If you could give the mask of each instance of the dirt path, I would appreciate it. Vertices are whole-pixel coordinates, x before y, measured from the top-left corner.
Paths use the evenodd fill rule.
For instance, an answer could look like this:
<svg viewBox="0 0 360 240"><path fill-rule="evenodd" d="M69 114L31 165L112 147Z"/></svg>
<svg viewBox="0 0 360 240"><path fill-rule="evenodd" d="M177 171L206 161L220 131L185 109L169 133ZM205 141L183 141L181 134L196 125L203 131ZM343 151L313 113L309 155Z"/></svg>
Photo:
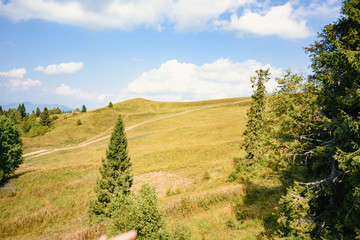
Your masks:
<svg viewBox="0 0 360 240"><path fill-rule="evenodd" d="M134 128L153 122L165 119L170 118L189 113L206 109L223 106L230 105L239 104L237 103L248 102L252 100L250 99L248 100L244 100L231 103L228 103L213 105L208 106L185 111L177 113L151 119L138 123L132 125L125 128L125 131L128 131ZM95 139L91 141L86 141L75 146L65 147L60 148L44 149L28 153L23 155L24 158L28 158L28 159L44 155L58 151L65 150L69 150L84 147L91 144L110 138L111 134Z"/></svg>

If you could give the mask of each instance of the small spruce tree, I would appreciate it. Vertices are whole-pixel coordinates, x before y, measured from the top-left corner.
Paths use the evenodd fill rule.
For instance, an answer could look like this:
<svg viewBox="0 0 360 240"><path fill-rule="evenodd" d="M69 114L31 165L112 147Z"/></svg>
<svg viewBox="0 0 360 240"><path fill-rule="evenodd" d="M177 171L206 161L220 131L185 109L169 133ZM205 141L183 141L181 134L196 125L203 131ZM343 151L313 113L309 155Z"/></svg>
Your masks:
<svg viewBox="0 0 360 240"><path fill-rule="evenodd" d="M25 118L26 116L26 109L24 104L23 102L20 108L20 110L21 118Z"/></svg>
<svg viewBox="0 0 360 240"><path fill-rule="evenodd" d="M86 112L87 110L85 105L83 105L82 108L82 112Z"/></svg>
<svg viewBox="0 0 360 240"><path fill-rule="evenodd" d="M41 125L46 126L50 126L51 121L49 116L49 112L47 108L45 106L44 109L42 113L40 115L40 121Z"/></svg>
<svg viewBox="0 0 360 240"><path fill-rule="evenodd" d="M133 176L131 172L131 166L130 157L128 156L127 141L121 115L119 115L118 120L112 133L106 154L106 158L102 160L102 165L99 169L101 177L97 179L96 185L95 187L96 199L90 203L89 215L90 217L97 216L101 218L108 215L107 210L108 205L115 196L120 194L125 195L129 194L133 181Z"/></svg>
<svg viewBox="0 0 360 240"><path fill-rule="evenodd" d="M108 105L109 108L112 108L113 106L112 102L110 101Z"/></svg>
<svg viewBox="0 0 360 240"><path fill-rule="evenodd" d="M36 109L35 115L36 117L40 117L41 112L38 106Z"/></svg>

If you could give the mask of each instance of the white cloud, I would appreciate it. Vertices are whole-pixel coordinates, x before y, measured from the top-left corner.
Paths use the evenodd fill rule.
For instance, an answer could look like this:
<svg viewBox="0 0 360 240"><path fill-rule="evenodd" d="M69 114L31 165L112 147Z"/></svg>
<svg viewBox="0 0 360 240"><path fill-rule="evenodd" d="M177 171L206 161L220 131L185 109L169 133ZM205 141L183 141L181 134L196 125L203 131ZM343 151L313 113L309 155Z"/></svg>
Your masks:
<svg viewBox="0 0 360 240"><path fill-rule="evenodd" d="M309 5L305 6L301 5L296 9L296 15L302 17L307 17L324 18L331 17L331 19L337 18L340 16L341 2L337 0L312 0ZM294 2L294 4L299 4L296 2Z"/></svg>
<svg viewBox="0 0 360 240"><path fill-rule="evenodd" d="M108 101L110 98L114 96L114 94L104 94L92 93L88 93L79 88L71 88L70 86L63 84L62 84L57 88L56 89L56 93L57 95L71 97L79 99L93 100L97 101L104 102Z"/></svg>
<svg viewBox="0 0 360 240"><path fill-rule="evenodd" d="M281 6L271 7L270 10L263 15L248 10L240 17L235 14L232 15L230 21L223 21L222 23L225 29L232 31L238 31L241 33L246 32L257 35L262 36L266 36L275 35L282 38L287 38L291 39L304 38L311 36L311 33L308 29L306 25L306 21L298 18L296 15L292 6L290 3L285 3L287 4Z"/></svg>
<svg viewBox="0 0 360 240"><path fill-rule="evenodd" d="M149 71L142 74L136 79L128 84L127 88L122 91L119 98L124 99L136 97L141 97L150 98L156 100L174 100L178 101L212 99L243 96L250 96L252 92L250 77L255 75L255 70L261 68L265 69L270 68L272 73L272 77L276 77L281 75L282 69L273 67L268 64L263 64L254 60L249 60L239 63L234 63L230 60L221 58L211 63L207 63L200 66L190 63L181 63L176 60L171 60L164 63L158 68ZM276 86L275 82L273 79L266 85L269 87L268 91L272 91Z"/></svg>
<svg viewBox="0 0 360 240"><path fill-rule="evenodd" d="M26 80L12 79L7 83L4 83L3 85L14 90L17 89L22 89L26 90L31 87L35 87L43 85L42 84L42 82L38 80L33 80L29 78Z"/></svg>
<svg viewBox="0 0 360 240"><path fill-rule="evenodd" d="M282 38L303 38L311 35L305 22L308 16L304 13L312 7L325 10L321 12L332 12L331 4L336 0L316 0L312 6L304 1L292 0L283 5L273 5L269 8L268 4L275 4L270 1L261 2L256 0L131 0L105 0L101 1L91 0L66 0L62 1L52 0L12 0L7 2L0 2L0 16L4 16L15 21L37 19L91 28L113 28L127 30L142 26L150 27L158 31L162 31L164 27L178 31L229 31L254 33L258 36L276 35ZM329 3L323 5L324 1Z"/></svg>
<svg viewBox="0 0 360 240"><path fill-rule="evenodd" d="M255 2L254 0L191 0L180 0L174 2L170 13L168 17L172 23L174 23L176 30L185 31L199 31L210 30L214 28L213 20L214 21L219 18L222 14L226 13L231 12L250 3Z"/></svg>
<svg viewBox="0 0 360 240"><path fill-rule="evenodd" d="M71 62L67 63L56 64L48 65L45 69L43 66L39 66L34 69L34 70L42 72L48 74L72 74L82 69L83 65L83 63L81 62Z"/></svg>
<svg viewBox="0 0 360 240"><path fill-rule="evenodd" d="M0 76L12 78L17 78L22 79L26 73L26 69L24 68L13 68L15 69L10 70L7 72L0 72Z"/></svg>

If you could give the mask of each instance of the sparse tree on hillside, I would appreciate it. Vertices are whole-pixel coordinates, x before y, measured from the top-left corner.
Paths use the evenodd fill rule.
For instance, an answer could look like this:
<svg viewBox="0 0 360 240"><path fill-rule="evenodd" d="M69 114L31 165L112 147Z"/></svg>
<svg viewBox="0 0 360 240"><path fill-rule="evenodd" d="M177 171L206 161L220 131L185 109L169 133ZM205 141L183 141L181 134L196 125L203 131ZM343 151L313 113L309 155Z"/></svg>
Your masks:
<svg viewBox="0 0 360 240"><path fill-rule="evenodd" d="M251 107L247 113L248 120L244 134L244 139L241 145L245 150L247 154L246 158L255 160L256 161L260 161L263 156L263 141L259 138L264 135L263 133L265 130L264 117L266 89L264 84L270 79L269 76L270 75L269 70L263 70L261 69L256 71L258 77L251 77L252 87L255 88L254 93L251 97L252 97Z"/></svg>
<svg viewBox="0 0 360 240"><path fill-rule="evenodd" d="M95 189L96 197L95 201L90 202L90 216L96 215L99 216L106 216L108 204L110 203L115 194L122 194L126 195L130 193L130 189L133 182L133 176L131 172L131 166L130 157L128 156L127 141L121 115L119 115L118 120L112 133L106 154L106 159L102 159L102 165L99 169L101 177L97 179Z"/></svg>
<svg viewBox="0 0 360 240"><path fill-rule="evenodd" d="M0 181L5 177L13 173L19 166L23 162L22 153L22 142L20 136L21 136L20 131L16 125L11 120L4 117L0 117L0 176Z"/></svg>
<svg viewBox="0 0 360 240"><path fill-rule="evenodd" d="M108 105L109 108L112 108L113 106L112 102L110 101Z"/></svg>
<svg viewBox="0 0 360 240"><path fill-rule="evenodd" d="M84 114L87 110L85 105L83 105L82 108L82 112L84 112Z"/></svg>
<svg viewBox="0 0 360 240"><path fill-rule="evenodd" d="M51 121L49 116L49 112L47 108L45 106L44 109L42 113L40 115L40 121L41 125L46 126L50 126Z"/></svg>
<svg viewBox="0 0 360 240"><path fill-rule="evenodd" d="M35 115L36 117L40 117L41 112L38 106L36 109Z"/></svg>
<svg viewBox="0 0 360 240"><path fill-rule="evenodd" d="M26 117L26 109L24 103L22 103L20 110L21 117L24 118Z"/></svg>
<svg viewBox="0 0 360 240"><path fill-rule="evenodd" d="M255 164L263 165L266 157L264 157L266 150L265 148L266 142L265 138L267 137L264 121L265 100L266 93L265 84L269 79L269 70L263 70L261 69L256 71L257 76L251 78L252 86L254 89L254 94L253 92L251 106L247 113L248 119L246 129L243 134L244 135L244 139L241 144L241 148L245 149L246 156L241 158L235 158L234 160L236 167L229 177L229 180L232 181L238 178L239 173L244 169Z"/></svg>

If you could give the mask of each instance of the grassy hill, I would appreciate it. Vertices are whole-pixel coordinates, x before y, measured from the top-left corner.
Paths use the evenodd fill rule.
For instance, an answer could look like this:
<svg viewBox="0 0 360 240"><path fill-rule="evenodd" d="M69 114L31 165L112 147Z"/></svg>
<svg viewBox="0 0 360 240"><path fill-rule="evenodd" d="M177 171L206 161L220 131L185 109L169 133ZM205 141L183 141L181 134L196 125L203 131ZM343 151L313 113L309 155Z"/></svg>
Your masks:
<svg viewBox="0 0 360 240"><path fill-rule="evenodd" d="M156 186L163 211L167 214L167 228L174 228L179 222L183 222L191 229L194 239L254 239L263 229L264 217L276 203L276 195L261 200L261 208L253 199L259 197L259 192L273 194L272 190L280 184L273 178L259 179L256 186L249 187L236 183L225 182L233 167L233 157L242 155L239 145L246 122L246 112L249 106L249 97L183 103L169 102L157 102L141 99L134 99L115 104L113 108L102 108L85 113L63 114L54 123L54 128L43 136L32 138L24 138L24 154L41 149L63 148L58 151L26 158L23 164L0 192L0 238L19 239L92 239L100 235L105 229L100 226L89 227L86 222L87 202L94 196L93 187L99 174L98 170L109 140L103 137L110 134L117 118L118 114L122 114L127 130L127 137L129 141L129 155L133 164L133 172L135 176L134 190L138 189L143 181ZM240 222L235 218L234 209L240 202L249 213ZM64 148L97 139L94 143L85 146L68 149ZM83 125L76 125L79 119Z"/></svg>

